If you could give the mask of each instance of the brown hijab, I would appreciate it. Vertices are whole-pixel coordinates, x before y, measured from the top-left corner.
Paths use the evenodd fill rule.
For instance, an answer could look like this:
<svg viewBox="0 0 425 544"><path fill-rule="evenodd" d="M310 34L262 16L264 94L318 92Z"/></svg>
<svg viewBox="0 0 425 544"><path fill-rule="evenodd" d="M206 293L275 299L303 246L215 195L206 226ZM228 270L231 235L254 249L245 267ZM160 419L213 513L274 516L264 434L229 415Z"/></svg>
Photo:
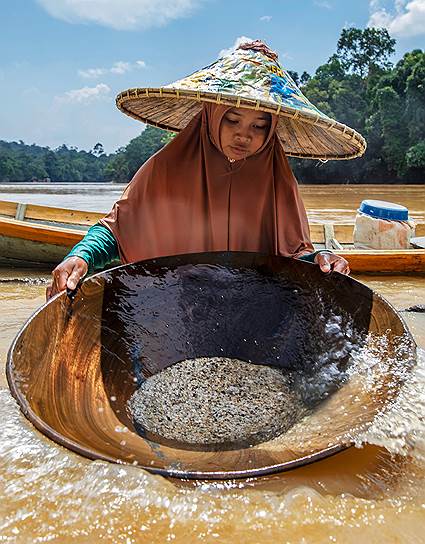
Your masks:
<svg viewBox="0 0 425 544"><path fill-rule="evenodd" d="M229 107L205 104L203 110L165 147L142 165L108 215L100 222L112 232L117 241L121 260L125 263L162 256L209 251L249 251L295 257L313 251L306 213L298 191L297 183L293 175L281 144L275 132L277 118L273 115L271 128L264 144L255 154L244 160L231 163L221 151L219 130L222 119Z"/></svg>

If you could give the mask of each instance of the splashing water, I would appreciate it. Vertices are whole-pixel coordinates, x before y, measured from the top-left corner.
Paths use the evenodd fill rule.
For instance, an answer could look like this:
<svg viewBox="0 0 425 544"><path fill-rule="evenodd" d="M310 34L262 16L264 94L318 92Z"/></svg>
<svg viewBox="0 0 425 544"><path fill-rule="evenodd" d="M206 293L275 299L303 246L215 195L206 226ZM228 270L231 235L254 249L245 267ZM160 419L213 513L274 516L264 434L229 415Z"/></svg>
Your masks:
<svg viewBox="0 0 425 544"><path fill-rule="evenodd" d="M418 364L408 375L407 380L391 407L377 417L367 431L357 437L356 444L367 443L382 446L394 453L406 455L412 452L419 461L425 462L425 392L424 388L425 380L425 350L418 348Z"/></svg>
<svg viewBox="0 0 425 544"><path fill-rule="evenodd" d="M309 467L283 475L252 481L188 484L184 487L136 468L86 460L54 444L34 430L24 418L7 390L0 390L0 415L2 422L0 457L2 463L0 474L1 495L5 498L0 505L0 533L2 542L46 542L58 539L62 542L88 542L96 540L115 542L224 542L236 538L241 542L264 542L271 542L285 529L287 542L322 542L326 534L326 542L355 542L355 534L368 535L376 542L391 541L397 535L405 542L420 542L420 529L425 513L425 495L422 484L425 480L425 462L424 451L425 425L420 413L424 406L425 351L420 349L418 364L390 411L379 416L357 444L366 449L368 444L378 444L404 456L402 460L389 456L382 475L375 471L362 475L365 497L368 487L372 497L367 499L343 492L330 494L326 484L326 471L321 475L319 466L333 461L316 463L316 477L309 475ZM337 468L333 474L342 489L351 487ZM388 472L397 482L388 488ZM387 534L391 540L385 540L382 535Z"/></svg>
<svg viewBox="0 0 425 544"><path fill-rule="evenodd" d="M36 431L20 413L17 405L6 388L0 389L0 523L0 542L21 544L48 542L75 543L109 542L126 543L202 542L261 543L360 543L424 543L423 527L425 516L425 424L423 418L425 403L425 351L419 348L417 366L412 369L398 397L385 413L379 414L371 426L356 437L357 446L332 457L287 473L253 480L217 482L189 482L173 481L149 474L135 467L89 461L55 444ZM42 302L43 288L33 285L30 291L34 308ZM374 353L358 354L356 372L361 375L362 365ZM366 388L373 384L373 375L362 374L372 381L363 380ZM16 304L10 295L6 304Z"/></svg>

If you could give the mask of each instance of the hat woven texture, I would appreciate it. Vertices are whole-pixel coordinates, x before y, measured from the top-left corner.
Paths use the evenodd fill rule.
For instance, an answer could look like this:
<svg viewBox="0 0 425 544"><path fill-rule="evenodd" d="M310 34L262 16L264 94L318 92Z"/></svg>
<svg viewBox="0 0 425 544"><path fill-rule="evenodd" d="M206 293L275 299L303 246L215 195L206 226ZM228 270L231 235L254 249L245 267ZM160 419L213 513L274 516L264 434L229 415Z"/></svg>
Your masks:
<svg viewBox="0 0 425 544"><path fill-rule="evenodd" d="M202 102L211 102L232 107L245 108L268 112L280 116L276 131L288 156L325 160L334 159L351 159L362 155L366 148L366 142L360 134L351 128L329 117L316 108L302 93L288 73L279 63L277 55L262 42L256 41L242 46L208 66L180 80L160 88L134 88L121 92L116 99L117 107L124 113L138 120L160 128L177 132L183 129L202 108Z"/></svg>

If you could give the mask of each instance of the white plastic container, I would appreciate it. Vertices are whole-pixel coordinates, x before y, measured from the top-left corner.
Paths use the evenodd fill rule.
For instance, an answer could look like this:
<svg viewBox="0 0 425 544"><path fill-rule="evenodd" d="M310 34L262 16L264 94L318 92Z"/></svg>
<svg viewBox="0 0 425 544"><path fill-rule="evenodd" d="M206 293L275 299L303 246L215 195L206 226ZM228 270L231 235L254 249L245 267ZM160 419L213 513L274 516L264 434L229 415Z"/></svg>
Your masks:
<svg viewBox="0 0 425 544"><path fill-rule="evenodd" d="M414 236L415 230L414 222L408 218L408 210L403 206L393 203L375 200L363 200L356 216L353 237L355 247L361 249L406 249L410 247L410 239Z"/></svg>

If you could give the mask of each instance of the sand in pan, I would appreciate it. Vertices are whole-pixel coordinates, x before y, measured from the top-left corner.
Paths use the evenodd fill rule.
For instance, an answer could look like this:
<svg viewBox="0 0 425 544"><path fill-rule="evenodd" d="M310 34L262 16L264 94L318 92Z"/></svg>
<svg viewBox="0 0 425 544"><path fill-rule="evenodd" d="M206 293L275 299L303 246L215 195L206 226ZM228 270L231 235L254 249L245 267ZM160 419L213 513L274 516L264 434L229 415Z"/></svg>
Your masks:
<svg viewBox="0 0 425 544"><path fill-rule="evenodd" d="M221 357L203 357L179 362L148 378L132 396L128 404L131 415L138 426L163 438L189 444L204 445L234 443L256 443L274 438L289 429L306 411L298 395L290 388L290 379L284 371L268 366L248 363L240 360Z"/></svg>

